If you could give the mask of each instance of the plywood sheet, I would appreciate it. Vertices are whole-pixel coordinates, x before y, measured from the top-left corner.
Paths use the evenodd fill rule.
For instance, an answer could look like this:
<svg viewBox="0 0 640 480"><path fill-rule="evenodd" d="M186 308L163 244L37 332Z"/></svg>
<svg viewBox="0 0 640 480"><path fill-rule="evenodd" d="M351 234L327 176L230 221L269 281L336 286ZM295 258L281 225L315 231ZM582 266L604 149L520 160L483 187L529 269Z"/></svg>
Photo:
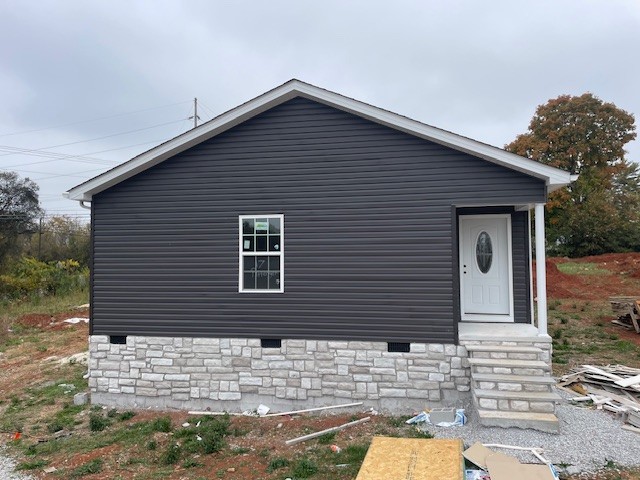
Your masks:
<svg viewBox="0 0 640 480"><path fill-rule="evenodd" d="M464 473L462 451L462 441L457 439L415 439L380 437L374 437L356 480L463 480Z"/></svg>

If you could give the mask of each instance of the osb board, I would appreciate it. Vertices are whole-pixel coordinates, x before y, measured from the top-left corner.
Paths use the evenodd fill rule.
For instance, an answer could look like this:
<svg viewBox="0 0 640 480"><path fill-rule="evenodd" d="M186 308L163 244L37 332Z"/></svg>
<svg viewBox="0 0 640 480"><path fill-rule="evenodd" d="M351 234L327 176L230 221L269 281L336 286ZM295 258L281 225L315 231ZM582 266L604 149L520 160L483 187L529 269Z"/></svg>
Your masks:
<svg viewBox="0 0 640 480"><path fill-rule="evenodd" d="M374 437L356 480L463 480L464 473L462 453L462 441L451 439L415 439L380 437Z"/></svg>

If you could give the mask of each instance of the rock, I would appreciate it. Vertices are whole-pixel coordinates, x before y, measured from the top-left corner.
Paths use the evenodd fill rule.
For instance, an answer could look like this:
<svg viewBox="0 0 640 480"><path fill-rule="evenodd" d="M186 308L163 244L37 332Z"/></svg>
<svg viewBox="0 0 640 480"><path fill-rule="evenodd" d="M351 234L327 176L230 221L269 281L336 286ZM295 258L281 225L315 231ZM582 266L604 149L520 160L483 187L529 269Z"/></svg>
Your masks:
<svg viewBox="0 0 640 480"><path fill-rule="evenodd" d="M84 405L88 403L89 398L89 394L86 392L81 392L74 395L74 405Z"/></svg>

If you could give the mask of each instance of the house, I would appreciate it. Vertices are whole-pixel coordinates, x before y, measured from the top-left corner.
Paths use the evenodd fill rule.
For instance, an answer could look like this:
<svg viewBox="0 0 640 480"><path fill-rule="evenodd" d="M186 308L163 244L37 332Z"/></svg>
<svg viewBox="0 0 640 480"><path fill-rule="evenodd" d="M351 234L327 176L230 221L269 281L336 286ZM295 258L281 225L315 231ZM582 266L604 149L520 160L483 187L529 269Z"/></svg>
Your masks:
<svg viewBox="0 0 640 480"><path fill-rule="evenodd" d="M90 205L92 222L90 385L93 402L107 405L240 411L264 403L277 410L359 401L376 408L406 412L414 408L455 404L472 395L484 424L530 426L552 431L558 428L549 373L551 340L547 333L544 246L544 206L548 193L572 182L571 174L294 79L65 192L65 197ZM537 266L537 319L533 308L531 210L535 210Z"/></svg>

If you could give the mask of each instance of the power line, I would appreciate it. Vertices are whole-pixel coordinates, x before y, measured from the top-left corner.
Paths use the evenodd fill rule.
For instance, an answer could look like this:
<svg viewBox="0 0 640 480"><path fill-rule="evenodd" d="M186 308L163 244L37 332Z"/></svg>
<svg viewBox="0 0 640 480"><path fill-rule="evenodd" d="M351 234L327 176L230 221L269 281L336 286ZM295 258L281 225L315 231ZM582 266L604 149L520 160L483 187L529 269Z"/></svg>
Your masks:
<svg viewBox="0 0 640 480"><path fill-rule="evenodd" d="M4 134L0 134L0 137L13 136L20 135L65 127L75 125L94 122L102 120L135 114L169 107L189 103L191 101L183 101L156 107L152 107L144 109L106 116L92 119L73 122L68 123L55 126L9 133Z"/></svg>
<svg viewBox="0 0 640 480"><path fill-rule="evenodd" d="M108 135L85 140L76 141L72 142L44 147L39 148L31 150L33 152L43 151L43 150L84 143L110 138L114 137L138 132L182 122L183 118L179 120L176 120L138 129L121 132ZM6 153L0 156L14 155L16 153ZM18 148L16 147L4 147L7 148Z"/></svg>
<svg viewBox="0 0 640 480"><path fill-rule="evenodd" d="M47 160L36 162L17 164L1 167L4 169L23 166L28 166L45 163L48 163L61 160L64 161L75 161L82 162L82 159L89 155L109 152L131 148L139 146L153 144L165 141L167 139L162 139L153 141L135 144L114 148L81 154L75 155L70 154L61 159L55 158L52 160ZM107 160L105 158L104 162L111 162L111 166L120 162ZM54 154L57 152L49 152ZM77 157L77 161L73 159ZM90 164L94 162L86 162Z"/></svg>

